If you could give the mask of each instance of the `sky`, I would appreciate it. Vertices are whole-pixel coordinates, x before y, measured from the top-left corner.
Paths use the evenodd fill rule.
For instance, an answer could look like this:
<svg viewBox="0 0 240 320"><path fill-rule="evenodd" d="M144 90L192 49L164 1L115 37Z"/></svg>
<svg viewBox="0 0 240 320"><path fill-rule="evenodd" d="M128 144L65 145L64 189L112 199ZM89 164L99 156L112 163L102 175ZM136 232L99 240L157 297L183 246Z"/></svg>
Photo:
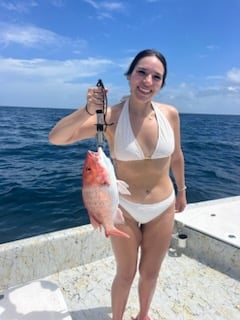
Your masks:
<svg viewBox="0 0 240 320"><path fill-rule="evenodd" d="M168 70L166 85L155 98L154 100L173 105L182 113L240 114L240 0L109 0L0 0L0 106L18 106L75 109L85 104L87 89L95 85L100 78L109 90L108 95L109 105L117 103L122 96L129 93L128 82L124 74L133 58L139 51L149 48L158 49L167 58Z"/></svg>

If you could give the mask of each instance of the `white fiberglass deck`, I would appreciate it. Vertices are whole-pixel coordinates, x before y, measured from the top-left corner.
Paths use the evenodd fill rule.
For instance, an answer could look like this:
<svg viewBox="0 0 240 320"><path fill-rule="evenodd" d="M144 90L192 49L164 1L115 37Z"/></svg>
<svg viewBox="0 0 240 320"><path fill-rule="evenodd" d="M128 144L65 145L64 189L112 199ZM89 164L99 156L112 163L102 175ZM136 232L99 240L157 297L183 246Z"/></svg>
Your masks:
<svg viewBox="0 0 240 320"><path fill-rule="evenodd" d="M6 290L0 297L0 319L3 320L66 320L72 320L70 315L67 309L66 303L59 287L55 284L51 282L45 281L34 281L23 285L22 285Z"/></svg>
<svg viewBox="0 0 240 320"><path fill-rule="evenodd" d="M150 314L153 320L240 320L240 244L239 240L240 236L240 197L234 197L189 205L185 212L176 215L176 223L180 229L188 233L187 247L177 255L167 255L162 267L155 294ZM10 299L11 303L10 308L6 299L11 296L12 287L18 285L28 288L28 283L39 280L43 283L56 283L60 290L66 302L67 310L58 291L57 307L46 315L52 316L55 312L55 319L62 320L71 316L73 320L111 320L111 286L115 272L115 264L110 247L110 241L87 225L83 226L0 245L0 315L7 315L7 320L14 320L22 318L8 318L12 311L23 314L21 307L23 302L21 297L19 301ZM129 320L138 313L137 280L137 275L130 293L129 300L123 320ZM35 308L23 319L35 320L36 312ZM28 307L32 303L31 299L39 298L33 293L29 295Z"/></svg>
<svg viewBox="0 0 240 320"><path fill-rule="evenodd" d="M153 320L240 320L240 282L200 263L183 255L179 257L173 257L167 256L163 264L152 306L150 314ZM52 275L46 279L53 281L58 284L61 289L73 320L111 320L111 304L110 295L111 285L115 272L115 265L113 257L109 257L86 265ZM138 277L136 277L134 284L130 293L129 300L123 320L130 320L132 316L136 316L138 311L137 282Z"/></svg>
<svg viewBox="0 0 240 320"><path fill-rule="evenodd" d="M240 249L240 196L220 199L216 200L206 201L188 205L187 209L183 212L176 215L176 221L180 222L184 225L198 231L235 246Z"/></svg>

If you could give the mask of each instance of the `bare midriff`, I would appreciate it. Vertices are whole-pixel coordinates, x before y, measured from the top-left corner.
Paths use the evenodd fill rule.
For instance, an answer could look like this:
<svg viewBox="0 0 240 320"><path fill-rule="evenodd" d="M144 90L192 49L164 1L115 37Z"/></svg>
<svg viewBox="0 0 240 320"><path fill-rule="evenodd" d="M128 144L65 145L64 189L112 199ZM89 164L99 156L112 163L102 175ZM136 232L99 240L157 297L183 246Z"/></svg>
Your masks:
<svg viewBox="0 0 240 320"><path fill-rule="evenodd" d="M167 158L155 159L148 160L150 159L141 160L127 161L114 160L115 169L116 171L117 179L125 181L129 186L130 196L126 195L121 195L125 198L130 200L134 202L143 203L147 203L145 204L160 202L165 199L171 194L173 190L173 185L169 173L170 161L170 157Z"/></svg>

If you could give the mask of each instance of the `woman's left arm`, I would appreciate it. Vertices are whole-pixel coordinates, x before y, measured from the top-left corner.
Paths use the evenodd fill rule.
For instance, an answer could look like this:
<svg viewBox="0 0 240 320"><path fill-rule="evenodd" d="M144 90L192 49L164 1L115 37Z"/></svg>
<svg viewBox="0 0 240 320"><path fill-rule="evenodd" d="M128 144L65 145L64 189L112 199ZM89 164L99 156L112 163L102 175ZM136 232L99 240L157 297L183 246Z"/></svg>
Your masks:
<svg viewBox="0 0 240 320"><path fill-rule="evenodd" d="M184 157L181 146L180 131L180 123L179 114L178 112L174 107L171 112L171 117L173 126L175 142L175 148L171 158L171 170L174 177L177 188L176 202L175 209L176 212L180 212L184 210L186 206L187 202L186 197L185 172L184 165Z"/></svg>

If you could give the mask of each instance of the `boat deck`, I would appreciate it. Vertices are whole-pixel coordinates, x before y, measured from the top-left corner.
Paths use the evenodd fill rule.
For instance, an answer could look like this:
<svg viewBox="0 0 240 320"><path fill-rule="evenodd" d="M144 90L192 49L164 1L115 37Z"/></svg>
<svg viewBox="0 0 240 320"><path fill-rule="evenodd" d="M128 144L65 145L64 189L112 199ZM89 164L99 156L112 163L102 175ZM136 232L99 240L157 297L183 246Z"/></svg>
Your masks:
<svg viewBox="0 0 240 320"><path fill-rule="evenodd" d="M240 196L232 197L214 200L200 202L188 205L186 209L182 213L176 214L176 221L182 224L195 230L234 246L240 249Z"/></svg>
<svg viewBox="0 0 240 320"><path fill-rule="evenodd" d="M196 261L184 255L173 257L168 255L163 264L152 306L150 314L154 320L240 320L240 285L239 281ZM54 282L60 287L73 320L111 320L111 313L110 290L115 271L115 266L113 257L109 257L102 260L58 273L45 278ZM138 310L137 287L137 275L130 294L124 318L124 320L130 320L132 316L136 316Z"/></svg>
<svg viewBox="0 0 240 320"><path fill-rule="evenodd" d="M91 225L79 227L12 242L0 245L0 320L19 320L23 319L34 320L50 319L59 320L87 320L111 320L111 286L115 273L115 263L111 252L110 241L101 234L93 230ZM150 313L153 320L240 320L240 196L193 204L190 204L185 212L176 215L176 222L171 247L164 261L158 282ZM129 320L139 312L137 288L138 275L136 275L130 294L124 320ZM35 305L42 293L44 304L40 307ZM185 235L186 242L179 241L179 234ZM39 294L30 293L38 287ZM24 306L22 293L27 297ZM51 299L45 299L50 295Z"/></svg>

